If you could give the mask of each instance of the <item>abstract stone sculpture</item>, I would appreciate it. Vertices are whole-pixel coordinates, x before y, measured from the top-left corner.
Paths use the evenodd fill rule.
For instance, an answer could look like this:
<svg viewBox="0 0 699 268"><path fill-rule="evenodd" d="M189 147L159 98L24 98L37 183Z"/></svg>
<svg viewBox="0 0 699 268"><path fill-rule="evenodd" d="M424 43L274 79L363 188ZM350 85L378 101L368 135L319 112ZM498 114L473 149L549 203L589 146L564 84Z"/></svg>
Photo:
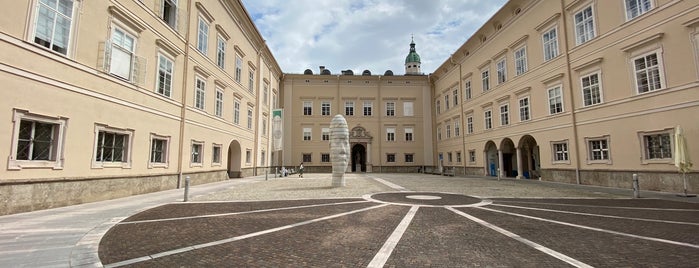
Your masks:
<svg viewBox="0 0 699 268"><path fill-rule="evenodd" d="M349 132L347 123L344 117L338 114L332 120L330 124L330 147L332 167L332 187L341 187L345 186L344 174L347 168L349 152Z"/></svg>

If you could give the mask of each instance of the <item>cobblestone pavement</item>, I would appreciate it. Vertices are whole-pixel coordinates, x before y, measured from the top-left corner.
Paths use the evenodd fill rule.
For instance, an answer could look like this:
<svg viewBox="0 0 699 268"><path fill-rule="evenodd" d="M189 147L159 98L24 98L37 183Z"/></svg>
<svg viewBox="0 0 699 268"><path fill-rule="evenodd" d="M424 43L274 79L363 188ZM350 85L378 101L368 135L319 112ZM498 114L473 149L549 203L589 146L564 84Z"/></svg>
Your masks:
<svg viewBox="0 0 699 268"><path fill-rule="evenodd" d="M695 199L657 198L630 199L627 191L598 187L588 187L520 180L497 180L481 178L452 178L418 174L347 174L347 187L331 188L330 174L304 174L305 178L288 177L238 185L193 197L193 202L167 204L137 213L112 226L99 243L99 258L106 267L417 267L695 267L699 264L699 204Z"/></svg>

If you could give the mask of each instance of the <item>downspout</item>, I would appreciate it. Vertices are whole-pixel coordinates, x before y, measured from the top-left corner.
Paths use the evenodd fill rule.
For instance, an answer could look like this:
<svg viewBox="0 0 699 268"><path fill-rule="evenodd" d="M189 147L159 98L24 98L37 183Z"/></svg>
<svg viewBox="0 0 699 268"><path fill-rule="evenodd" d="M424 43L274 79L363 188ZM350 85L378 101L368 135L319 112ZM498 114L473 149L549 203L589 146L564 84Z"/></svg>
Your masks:
<svg viewBox="0 0 699 268"><path fill-rule="evenodd" d="M561 14L563 14L563 33L565 48L565 54L566 68L569 86L568 87L568 93L571 109L571 119L573 131L573 141L575 149L575 169L576 183L581 185L580 170L580 146L578 140L578 134L576 118L575 104L573 96L573 83L571 75L572 74L572 70L569 52L569 43L567 27L567 21L565 17L565 5L564 0L560 0L561 8Z"/></svg>
<svg viewBox="0 0 699 268"><path fill-rule="evenodd" d="M464 93L462 90L463 86L462 82L462 65L460 62L458 65L459 69L458 76L458 91L462 93L459 94L460 106L460 114L459 118L460 134L462 138L462 145L461 143L462 151L462 156L460 160L462 161L461 166L464 170L464 176L466 173L466 161L464 161L467 154L465 143L466 143L465 136L464 127L465 125L463 120L464 110L464 104L463 99ZM453 60L453 53L450 57L450 62L456 65Z"/></svg>
<svg viewBox="0 0 699 268"><path fill-rule="evenodd" d="M253 96L256 101L253 120L255 120L253 132L253 156L254 158L252 163L253 165L253 175L257 175L257 166L259 154L258 153L258 149L260 140L258 135L260 120L260 101L261 101L259 97L260 93L260 79L262 79L261 74L262 65L261 62L261 50L257 49L257 61L258 65L255 71L255 80L253 84Z"/></svg>
<svg viewBox="0 0 699 268"><path fill-rule="evenodd" d="M178 175L177 188L181 188L183 179L183 159L184 137L185 126L186 108L186 101L188 77L187 74L189 60L190 42L190 34L191 18L188 17L192 15L191 14L191 0L187 0L187 12L188 16L185 38L184 62L184 66L182 70L183 78L182 87L181 106L180 123L178 153Z"/></svg>
<svg viewBox="0 0 699 268"><path fill-rule="evenodd" d="M382 173L383 161L382 153L382 149L385 144L383 139L384 135L383 131L384 129L382 123L382 117L381 108L377 109L378 113L378 128L380 133L378 134L379 140L378 138L379 146L378 145L379 153L379 157L378 155L379 163L379 173ZM382 100L381 97L381 81L380 78L377 87L378 96L377 99L377 107L381 107Z"/></svg>

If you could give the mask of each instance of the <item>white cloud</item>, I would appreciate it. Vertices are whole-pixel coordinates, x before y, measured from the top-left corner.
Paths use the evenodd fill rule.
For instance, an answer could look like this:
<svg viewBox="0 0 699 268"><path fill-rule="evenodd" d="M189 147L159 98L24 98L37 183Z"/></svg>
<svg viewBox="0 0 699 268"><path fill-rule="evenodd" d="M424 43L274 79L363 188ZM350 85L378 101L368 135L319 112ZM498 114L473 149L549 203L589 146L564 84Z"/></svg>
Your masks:
<svg viewBox="0 0 699 268"><path fill-rule="evenodd" d="M242 0L252 17L282 69L285 73L301 73L306 69L311 69L314 73L318 73L318 66L323 65L335 73L351 68L357 75L367 68L374 74L381 74L390 69L397 75L404 74L404 60L408 53L411 34L414 35L417 51L422 61L422 71L426 73L432 72L442 63L488 19L504 4L506 0L358 0L319 1L315 0Z"/></svg>

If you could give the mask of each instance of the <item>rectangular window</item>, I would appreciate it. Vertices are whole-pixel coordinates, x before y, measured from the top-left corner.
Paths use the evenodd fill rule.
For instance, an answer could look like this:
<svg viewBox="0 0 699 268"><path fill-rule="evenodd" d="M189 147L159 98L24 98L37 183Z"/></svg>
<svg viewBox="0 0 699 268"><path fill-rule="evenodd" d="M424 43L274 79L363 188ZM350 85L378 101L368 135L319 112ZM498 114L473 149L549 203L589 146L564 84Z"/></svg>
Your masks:
<svg viewBox="0 0 699 268"><path fill-rule="evenodd" d="M308 153L304 153L303 155L302 153L302 160L303 162L312 163L312 154Z"/></svg>
<svg viewBox="0 0 699 268"><path fill-rule="evenodd" d="M129 81L133 81L133 71L135 56L136 41L135 37L118 27L113 28L110 51L109 68L110 73Z"/></svg>
<svg viewBox="0 0 699 268"><path fill-rule="evenodd" d="M242 59L240 55L236 54L235 71L234 78L237 83L241 83L242 79L242 73L243 63Z"/></svg>
<svg viewBox="0 0 699 268"><path fill-rule="evenodd" d="M445 107L445 111L449 109L450 107L450 100L449 102L450 97L449 95L445 95L444 98Z"/></svg>
<svg viewBox="0 0 699 268"><path fill-rule="evenodd" d="M634 59L634 65L635 77L637 89L639 94L648 92L656 90L663 88L663 86L660 68L660 60L657 53L653 51L653 53L643 56Z"/></svg>
<svg viewBox="0 0 699 268"><path fill-rule="evenodd" d="M475 150L469 150L469 162L471 163L475 163L476 161L476 154Z"/></svg>
<svg viewBox="0 0 699 268"><path fill-rule="evenodd" d="M202 110L204 109L205 99L205 92L206 82L200 78L198 77L196 78L196 82L195 103L195 108Z"/></svg>
<svg viewBox="0 0 699 268"><path fill-rule="evenodd" d="M311 128L303 128L303 140L306 141L310 141L311 139Z"/></svg>
<svg viewBox="0 0 699 268"><path fill-rule="evenodd" d="M217 64L222 70L225 66L225 62L226 44L226 40L220 36L218 36L217 39Z"/></svg>
<svg viewBox="0 0 699 268"><path fill-rule="evenodd" d="M177 29L177 0L163 0L162 3L161 13L161 17L160 18L173 29Z"/></svg>
<svg viewBox="0 0 699 268"><path fill-rule="evenodd" d="M354 101L346 101L345 104L345 115L348 116L353 116L354 114Z"/></svg>
<svg viewBox="0 0 699 268"><path fill-rule="evenodd" d="M215 115L218 117L222 117L223 103L223 91L217 89L216 91L215 110Z"/></svg>
<svg viewBox="0 0 699 268"><path fill-rule="evenodd" d="M599 74L595 73L581 78L583 99L584 101L584 106L588 106L598 104L602 102L599 78Z"/></svg>
<svg viewBox="0 0 699 268"><path fill-rule="evenodd" d="M518 49L514 52L516 75L518 76L527 72L527 60L526 47L522 47Z"/></svg>
<svg viewBox="0 0 699 268"><path fill-rule="evenodd" d="M485 129L491 129L492 127L492 111L490 110L484 112Z"/></svg>
<svg viewBox="0 0 699 268"><path fill-rule="evenodd" d="M268 105L268 96L269 86L266 81L263 85L263 103L264 105Z"/></svg>
<svg viewBox="0 0 699 268"><path fill-rule="evenodd" d="M505 59L501 59L503 60L498 61L496 65L497 69L497 78L498 84L502 84L502 83L506 82L507 76L506 60Z"/></svg>
<svg viewBox="0 0 699 268"><path fill-rule="evenodd" d="M558 87L551 88L548 90L549 108L549 112L551 115L563 112L562 91L560 86L556 86Z"/></svg>
<svg viewBox="0 0 699 268"><path fill-rule="evenodd" d="M438 127L437 130L437 136L438 140L442 140L442 131L441 127Z"/></svg>
<svg viewBox="0 0 699 268"><path fill-rule="evenodd" d="M330 139L330 129L328 128L322 128L321 136L321 140L325 141L329 141Z"/></svg>
<svg viewBox="0 0 699 268"><path fill-rule="evenodd" d="M390 141L395 141L395 128L388 128L386 129L387 139L385 140Z"/></svg>
<svg viewBox="0 0 699 268"><path fill-rule="evenodd" d="M501 126L505 126L509 125L509 104L504 104L500 106L500 122Z"/></svg>
<svg viewBox="0 0 699 268"><path fill-rule="evenodd" d="M452 152L448 152L447 155L447 159L449 163L453 162L453 157Z"/></svg>
<svg viewBox="0 0 699 268"><path fill-rule="evenodd" d="M436 102L436 113L439 114L441 113L441 109L440 102L438 99Z"/></svg>
<svg viewBox="0 0 699 268"><path fill-rule="evenodd" d="M461 157L461 152L456 152L456 161L457 163L461 163L462 159L461 161L462 158Z"/></svg>
<svg viewBox="0 0 699 268"><path fill-rule="evenodd" d="M482 82L482 84L483 92L487 91L490 89L489 86L489 71L487 70L481 72Z"/></svg>
<svg viewBox="0 0 699 268"><path fill-rule="evenodd" d="M266 152L264 151L265 150L261 151L260 163L262 166L266 166L268 162L267 163Z"/></svg>
<svg viewBox="0 0 699 268"><path fill-rule="evenodd" d="M628 21L643 14L647 12L653 8L652 4L652 0L625 0L626 16Z"/></svg>
<svg viewBox="0 0 699 268"><path fill-rule="evenodd" d="M321 104L321 115L325 116L329 116L331 113L331 103L328 101L322 101Z"/></svg>
<svg viewBox="0 0 699 268"><path fill-rule="evenodd" d="M557 28L553 26L553 28L546 32L542 35L542 39L544 51L544 58L546 62L558 56L558 47L557 32Z"/></svg>
<svg viewBox="0 0 699 268"><path fill-rule="evenodd" d="M465 100L468 100L472 98L471 83L471 81L469 80L464 82L464 96Z"/></svg>
<svg viewBox="0 0 699 268"><path fill-rule="evenodd" d="M209 25L204 18L200 17L198 19L198 25L197 46L197 50L206 55L208 48L208 37Z"/></svg>
<svg viewBox="0 0 699 268"><path fill-rule="evenodd" d="M576 41L577 45L582 44L592 39L596 36L595 34L593 14L592 6L588 6L574 15L574 20L576 37Z"/></svg>
<svg viewBox="0 0 699 268"><path fill-rule="evenodd" d="M328 153L322 153L321 156L321 162L324 163L329 163L330 161L330 154Z"/></svg>
<svg viewBox="0 0 699 268"><path fill-rule="evenodd" d="M643 136L644 156L645 160L655 160L672 159L672 144L671 137L669 133L660 133L656 134L648 134Z"/></svg>
<svg viewBox="0 0 699 268"><path fill-rule="evenodd" d="M265 116L263 116L262 123L262 133L263 135L267 135L267 117Z"/></svg>
<svg viewBox="0 0 699 268"><path fill-rule="evenodd" d="M363 115L366 116L372 116L372 114L373 102L369 101L364 101L363 108Z"/></svg>
<svg viewBox="0 0 699 268"><path fill-rule="evenodd" d="M251 70L249 72L249 83L248 88L249 92L253 93L253 95L255 91L254 86L255 77L254 72L255 71Z"/></svg>
<svg viewBox="0 0 699 268"><path fill-rule="evenodd" d="M414 154L405 154L404 157L406 163L413 163L414 161Z"/></svg>
<svg viewBox="0 0 699 268"><path fill-rule="evenodd" d="M252 158L252 151L250 149L246 149L246 164L251 164Z"/></svg>
<svg viewBox="0 0 699 268"><path fill-rule="evenodd" d="M447 139L451 138L451 127L450 122L447 122L446 125L446 137Z"/></svg>
<svg viewBox="0 0 699 268"><path fill-rule="evenodd" d="M237 98L234 103L234 111L233 120L234 124L239 125L240 123L240 102Z"/></svg>
<svg viewBox="0 0 699 268"><path fill-rule="evenodd" d="M385 156L387 156L386 161L386 162L390 163L394 163L395 161L395 154L393 153L389 153Z"/></svg>
<svg viewBox="0 0 699 268"><path fill-rule="evenodd" d="M554 162L565 162L569 160L568 155L568 143L566 142L555 142L557 143L552 143Z"/></svg>
<svg viewBox="0 0 699 268"><path fill-rule="evenodd" d="M57 144L62 141L56 140L59 130L59 125L53 123L37 121L34 121L22 119L19 126L17 141L17 150L15 160L25 160L34 161L38 160L51 161L56 161L56 152Z"/></svg>
<svg viewBox="0 0 699 268"><path fill-rule="evenodd" d="M519 100L519 110L520 122L527 121L529 121L531 118L530 110L529 97L525 97L520 99Z"/></svg>
<svg viewBox="0 0 699 268"><path fill-rule="evenodd" d="M215 144L212 147L212 164L221 164L221 145Z"/></svg>
<svg viewBox="0 0 699 268"><path fill-rule="evenodd" d="M589 159L593 161L609 160L609 154L608 139L595 139L588 141Z"/></svg>
<svg viewBox="0 0 699 268"><path fill-rule="evenodd" d="M159 53L158 58L158 71L157 84L156 89L157 87L157 93L167 97L171 97L172 85L173 67L174 65L172 60L165 56Z"/></svg>
<svg viewBox="0 0 699 268"><path fill-rule="evenodd" d="M405 133L405 141L412 141L414 140L413 133L413 128L406 128L404 129Z"/></svg>
<svg viewBox="0 0 699 268"><path fill-rule="evenodd" d="M199 164L203 163L203 142L192 142L191 147L191 164Z"/></svg>
<svg viewBox="0 0 699 268"><path fill-rule="evenodd" d="M38 10L36 18L35 27L34 38L33 42L63 55L67 55L72 25L74 10L74 1L70 0L38 1Z"/></svg>
<svg viewBox="0 0 699 268"><path fill-rule="evenodd" d="M101 163L114 163L118 162L123 163L129 162L129 153L131 134L119 131L112 131L105 129L98 131L97 143L95 156L95 161Z"/></svg>
<svg viewBox="0 0 699 268"><path fill-rule="evenodd" d="M247 113L247 127L248 129L252 129L253 121L253 112L252 108L248 108Z"/></svg>
<svg viewBox="0 0 699 268"><path fill-rule="evenodd" d="M312 101L304 101L303 104L303 115L309 116L312 115Z"/></svg>
<svg viewBox="0 0 699 268"><path fill-rule="evenodd" d="M453 98L453 104L455 107L459 104L458 89L454 89L452 92Z"/></svg>
<svg viewBox="0 0 699 268"><path fill-rule="evenodd" d="M391 116L395 116L395 102L387 102L386 105L386 116L393 117Z"/></svg>
<svg viewBox="0 0 699 268"><path fill-rule="evenodd" d="M454 134L456 137L460 136L460 119L456 118L458 119L455 119L454 126Z"/></svg>
<svg viewBox="0 0 699 268"><path fill-rule="evenodd" d="M151 136L150 164L166 164L168 159L168 144L169 139L166 137L155 136Z"/></svg>
<svg viewBox="0 0 699 268"><path fill-rule="evenodd" d="M472 134L474 132L473 123L473 118L474 117L471 116L467 117L467 134Z"/></svg>
<svg viewBox="0 0 699 268"><path fill-rule="evenodd" d="M406 101L404 102L403 103L403 110L404 116L413 116L414 114L413 106L413 102L411 101Z"/></svg>

